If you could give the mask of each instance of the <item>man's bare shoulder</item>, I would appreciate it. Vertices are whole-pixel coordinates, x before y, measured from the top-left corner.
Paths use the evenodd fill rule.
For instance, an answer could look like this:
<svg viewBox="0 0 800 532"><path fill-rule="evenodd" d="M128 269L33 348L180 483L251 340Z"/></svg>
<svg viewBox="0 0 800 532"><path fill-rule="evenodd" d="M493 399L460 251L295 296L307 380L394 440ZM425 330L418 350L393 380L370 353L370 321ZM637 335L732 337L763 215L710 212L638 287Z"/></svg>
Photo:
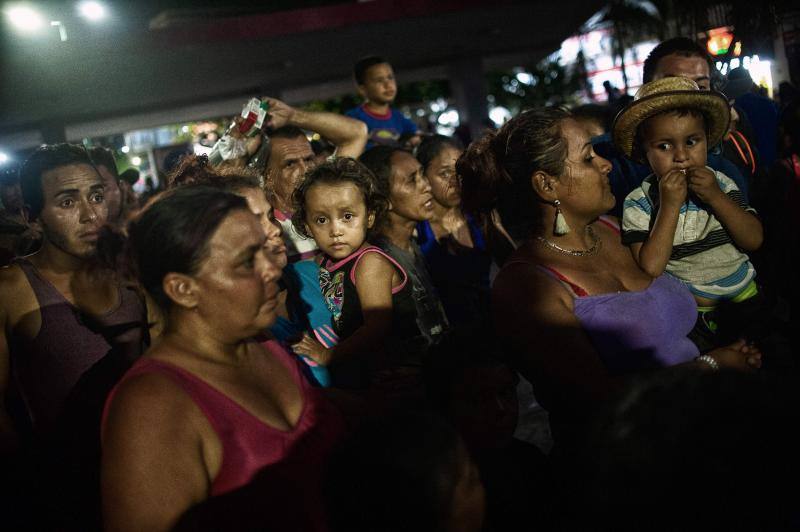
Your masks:
<svg viewBox="0 0 800 532"><path fill-rule="evenodd" d="M0 268L0 293L5 293L13 291L24 285L29 285L26 276L20 267L14 263Z"/></svg>
<svg viewBox="0 0 800 532"><path fill-rule="evenodd" d="M12 264L0 268L0 308L4 313L30 306L31 301L35 304L35 295L25 274L18 265Z"/></svg>

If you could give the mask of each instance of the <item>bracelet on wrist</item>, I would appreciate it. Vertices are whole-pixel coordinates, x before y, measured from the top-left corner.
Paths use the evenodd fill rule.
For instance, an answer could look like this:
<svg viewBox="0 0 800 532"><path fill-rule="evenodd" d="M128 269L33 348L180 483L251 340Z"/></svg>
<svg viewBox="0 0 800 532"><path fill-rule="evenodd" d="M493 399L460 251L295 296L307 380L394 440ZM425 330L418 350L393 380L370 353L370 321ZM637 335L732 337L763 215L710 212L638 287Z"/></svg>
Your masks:
<svg viewBox="0 0 800 532"><path fill-rule="evenodd" d="M719 371L720 367L718 362L712 357L708 355L701 355L696 358L695 361L704 363L709 366L714 371Z"/></svg>

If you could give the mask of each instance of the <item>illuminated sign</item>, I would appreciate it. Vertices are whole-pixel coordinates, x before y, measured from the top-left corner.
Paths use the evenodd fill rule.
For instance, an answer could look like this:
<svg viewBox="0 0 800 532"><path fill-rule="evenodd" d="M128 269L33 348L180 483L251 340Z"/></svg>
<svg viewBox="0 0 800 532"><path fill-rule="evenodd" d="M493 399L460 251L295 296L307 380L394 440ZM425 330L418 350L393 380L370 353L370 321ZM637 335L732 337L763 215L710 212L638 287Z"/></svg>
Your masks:
<svg viewBox="0 0 800 532"><path fill-rule="evenodd" d="M708 31L707 51L712 55L723 55L727 54L733 41L733 36L728 27L720 27Z"/></svg>

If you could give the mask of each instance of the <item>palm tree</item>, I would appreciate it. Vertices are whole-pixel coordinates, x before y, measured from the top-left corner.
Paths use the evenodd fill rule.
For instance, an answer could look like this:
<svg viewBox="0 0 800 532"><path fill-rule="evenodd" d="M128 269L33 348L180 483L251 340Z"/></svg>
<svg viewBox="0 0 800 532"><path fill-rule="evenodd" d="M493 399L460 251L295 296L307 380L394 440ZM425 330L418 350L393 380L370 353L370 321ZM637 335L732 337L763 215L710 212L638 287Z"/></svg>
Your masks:
<svg viewBox="0 0 800 532"><path fill-rule="evenodd" d="M665 26L659 11L651 2L636 0L612 0L606 8L598 24L610 24L613 30L612 35L612 53L615 58L619 58L622 74L625 94L629 87L624 57L626 46L646 39L655 36L663 39Z"/></svg>

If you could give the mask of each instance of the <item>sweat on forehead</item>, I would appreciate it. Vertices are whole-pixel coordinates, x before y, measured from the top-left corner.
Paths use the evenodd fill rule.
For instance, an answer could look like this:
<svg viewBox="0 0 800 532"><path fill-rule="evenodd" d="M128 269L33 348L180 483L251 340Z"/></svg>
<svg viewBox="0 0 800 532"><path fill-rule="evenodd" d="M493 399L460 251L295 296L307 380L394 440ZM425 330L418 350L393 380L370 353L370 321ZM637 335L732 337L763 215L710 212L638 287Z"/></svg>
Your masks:
<svg viewBox="0 0 800 532"><path fill-rule="evenodd" d="M291 155L298 155L303 156L307 154L313 154L313 151L309 142L303 135L291 138L285 138L283 137L271 140L271 145L273 153L274 154L278 153L284 156Z"/></svg>
<svg viewBox="0 0 800 532"><path fill-rule="evenodd" d="M67 191L80 191L84 189L103 187L103 181L102 177L98 172L95 167L87 164L78 163L61 166L44 171L41 177L41 184L43 197L43 201L42 205L46 205L48 201L52 201L55 197Z"/></svg>

